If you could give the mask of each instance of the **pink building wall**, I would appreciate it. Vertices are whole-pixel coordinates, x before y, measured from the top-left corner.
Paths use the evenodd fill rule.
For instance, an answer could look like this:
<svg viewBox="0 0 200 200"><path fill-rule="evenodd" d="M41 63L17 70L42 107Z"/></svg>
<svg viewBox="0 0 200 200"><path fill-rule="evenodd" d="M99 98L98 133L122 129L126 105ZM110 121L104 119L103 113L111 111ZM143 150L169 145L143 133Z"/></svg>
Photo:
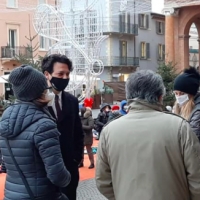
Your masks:
<svg viewBox="0 0 200 200"><path fill-rule="evenodd" d="M39 0L16 0L18 3L18 7L13 9L14 8L8 8L7 5L7 1L9 0L0 0L0 76L5 74L5 73L9 72L17 66L21 65L11 58L5 58L5 54L3 57L2 54L2 47L8 46L6 45L9 44L9 30L16 30L16 46L18 47L22 47L27 46L28 42L30 42L25 38L29 36L29 23L30 25L30 29L31 33L32 36L36 34L33 27L32 22L32 21L34 10L38 4ZM4 84L0 83L0 96L4 95L6 91L5 86ZM44 49L39 48L36 53L39 55L43 56L48 52ZM55 5L56 0L48 0L45 2L50 4ZM33 45L39 44L40 40L38 36L34 41ZM30 19L30 23L29 22L29 17ZM26 11L22 11L22 9L24 10ZM34 9L29 9L32 8Z"/></svg>

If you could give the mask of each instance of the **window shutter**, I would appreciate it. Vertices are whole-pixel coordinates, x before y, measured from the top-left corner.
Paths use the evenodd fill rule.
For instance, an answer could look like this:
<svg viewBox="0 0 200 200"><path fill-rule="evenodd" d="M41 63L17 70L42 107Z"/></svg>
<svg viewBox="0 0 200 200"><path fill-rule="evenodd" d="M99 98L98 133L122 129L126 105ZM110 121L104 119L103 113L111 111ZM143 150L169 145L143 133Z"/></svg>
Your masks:
<svg viewBox="0 0 200 200"><path fill-rule="evenodd" d="M163 55L162 59L163 58L164 61L165 59L165 45L162 45Z"/></svg>
<svg viewBox="0 0 200 200"><path fill-rule="evenodd" d="M142 42L140 42L140 58L144 58L142 56Z"/></svg>
<svg viewBox="0 0 200 200"><path fill-rule="evenodd" d="M150 57L150 43L146 43L146 58L149 59Z"/></svg>
<svg viewBox="0 0 200 200"><path fill-rule="evenodd" d="M160 60L159 47L160 45L158 43L157 48L157 60Z"/></svg>
<svg viewBox="0 0 200 200"><path fill-rule="evenodd" d="M146 29L149 29L149 15L146 15Z"/></svg>
<svg viewBox="0 0 200 200"><path fill-rule="evenodd" d="M138 14L138 22L140 28L142 24L141 19L141 14Z"/></svg>
<svg viewBox="0 0 200 200"><path fill-rule="evenodd" d="M122 14L120 14L119 17L119 29L121 30L119 30L121 34L122 30Z"/></svg>
<svg viewBox="0 0 200 200"><path fill-rule="evenodd" d="M163 34L165 34L165 22L162 22L162 26Z"/></svg>
<svg viewBox="0 0 200 200"><path fill-rule="evenodd" d="M130 33L130 27L131 29L130 20L130 13L128 13L127 16L127 33Z"/></svg>
<svg viewBox="0 0 200 200"><path fill-rule="evenodd" d="M156 21L156 31L157 35L159 32L159 23L160 22Z"/></svg>
<svg viewBox="0 0 200 200"><path fill-rule="evenodd" d="M119 46L120 58L122 57L122 41L119 41Z"/></svg>

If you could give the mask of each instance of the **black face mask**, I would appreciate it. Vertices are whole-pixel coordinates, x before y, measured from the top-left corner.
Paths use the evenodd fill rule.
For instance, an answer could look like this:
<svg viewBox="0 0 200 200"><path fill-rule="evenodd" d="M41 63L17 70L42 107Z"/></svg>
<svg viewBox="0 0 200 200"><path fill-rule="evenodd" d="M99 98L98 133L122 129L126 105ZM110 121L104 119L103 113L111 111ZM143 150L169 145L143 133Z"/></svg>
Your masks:
<svg viewBox="0 0 200 200"><path fill-rule="evenodd" d="M57 91L63 91L67 86L69 82L69 77L68 79L64 79L55 77L52 77L51 81L50 79L50 82L53 88Z"/></svg>

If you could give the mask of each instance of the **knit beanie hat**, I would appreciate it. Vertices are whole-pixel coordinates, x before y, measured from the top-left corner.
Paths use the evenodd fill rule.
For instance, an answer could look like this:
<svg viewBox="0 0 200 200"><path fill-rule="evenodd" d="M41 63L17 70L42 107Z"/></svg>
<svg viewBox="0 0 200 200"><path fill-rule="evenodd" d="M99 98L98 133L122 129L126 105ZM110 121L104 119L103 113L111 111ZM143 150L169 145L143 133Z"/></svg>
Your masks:
<svg viewBox="0 0 200 200"><path fill-rule="evenodd" d="M31 101L36 99L40 97L44 91L48 88L47 81L45 77L42 73L30 66L26 65L22 65L22 66L15 68L11 73L9 77L9 82L10 84L11 82L15 97L19 100L26 101Z"/></svg>
<svg viewBox="0 0 200 200"><path fill-rule="evenodd" d="M117 105L113 105L112 107L112 111L116 110L120 110L120 107Z"/></svg>
<svg viewBox="0 0 200 200"><path fill-rule="evenodd" d="M183 73L178 76L175 80L174 85L174 90L180 91L185 93L190 94L194 96L197 94L200 84L200 75L198 71L195 68L191 67L189 69L185 69Z"/></svg>

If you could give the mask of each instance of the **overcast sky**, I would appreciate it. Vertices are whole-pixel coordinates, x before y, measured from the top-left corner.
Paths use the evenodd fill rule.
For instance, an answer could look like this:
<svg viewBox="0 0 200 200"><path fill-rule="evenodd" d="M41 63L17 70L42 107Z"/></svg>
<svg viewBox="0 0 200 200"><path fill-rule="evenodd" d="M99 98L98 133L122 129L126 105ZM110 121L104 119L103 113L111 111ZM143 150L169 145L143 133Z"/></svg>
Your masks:
<svg viewBox="0 0 200 200"><path fill-rule="evenodd" d="M152 0L152 11L154 12L161 13L163 8L164 8L164 0Z"/></svg>

